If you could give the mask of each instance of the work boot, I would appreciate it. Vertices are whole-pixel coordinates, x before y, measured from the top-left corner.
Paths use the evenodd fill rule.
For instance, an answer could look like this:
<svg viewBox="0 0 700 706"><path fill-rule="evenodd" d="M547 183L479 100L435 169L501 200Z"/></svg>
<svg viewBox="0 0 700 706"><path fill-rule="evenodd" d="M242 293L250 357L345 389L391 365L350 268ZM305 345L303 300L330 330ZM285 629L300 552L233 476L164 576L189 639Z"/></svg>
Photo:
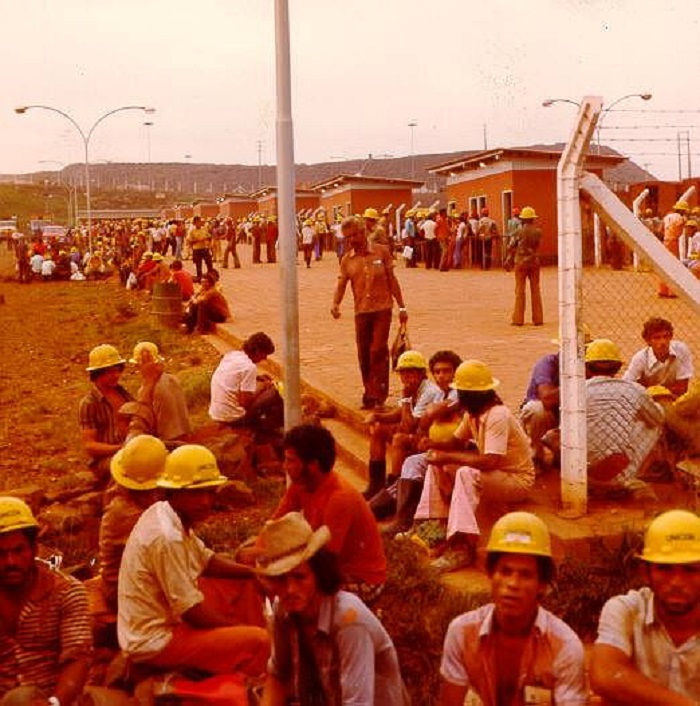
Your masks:
<svg viewBox="0 0 700 706"><path fill-rule="evenodd" d="M384 488L386 479L386 461L382 459L383 460L370 460L369 465L369 484L363 494L366 500L370 500Z"/></svg>
<svg viewBox="0 0 700 706"><path fill-rule="evenodd" d="M369 500L369 505L372 512L377 520L383 520L388 518L396 512L396 488L392 486L388 488L383 488Z"/></svg>
<svg viewBox="0 0 700 706"><path fill-rule="evenodd" d="M398 482L396 519L393 523L382 530L382 533L391 536L404 532L408 532L411 528L413 524L413 519L419 503L423 486L423 481L414 479L399 478Z"/></svg>

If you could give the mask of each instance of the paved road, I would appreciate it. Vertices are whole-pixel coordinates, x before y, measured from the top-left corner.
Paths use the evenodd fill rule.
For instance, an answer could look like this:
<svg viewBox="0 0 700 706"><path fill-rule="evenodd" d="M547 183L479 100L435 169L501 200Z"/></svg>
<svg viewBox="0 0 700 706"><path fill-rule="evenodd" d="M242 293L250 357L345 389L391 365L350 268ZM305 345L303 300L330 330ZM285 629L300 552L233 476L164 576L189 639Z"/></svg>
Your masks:
<svg viewBox="0 0 700 706"><path fill-rule="evenodd" d="M541 355L554 350L551 340L557 336L556 309L557 272L553 267L543 271L543 293L545 305L545 326L509 326L513 294L513 275L499 270L488 272L473 270L441 272L419 268L407 269L397 260L397 271L409 314L409 333L412 346L428 357L438 349L451 348L465 358L477 358L487 362L502 383L500 390L506 403L516 408L524 393L532 366ZM313 262L309 269L302 265L297 267L300 310L299 314L301 371L302 378L349 407L359 408L362 389L356 357L351 293L349 287L341 309L342 317L335 321L329 314L338 267L337 258L328 252L320 262ZM235 337L244 338L259 329L272 335L278 348L277 361L281 352L281 276L279 264L252 265L249 246L240 247L242 269L221 269L223 289L231 306L234 322L224 325ZM398 378L392 374L392 393L398 394ZM395 317L392 339L397 324Z"/></svg>

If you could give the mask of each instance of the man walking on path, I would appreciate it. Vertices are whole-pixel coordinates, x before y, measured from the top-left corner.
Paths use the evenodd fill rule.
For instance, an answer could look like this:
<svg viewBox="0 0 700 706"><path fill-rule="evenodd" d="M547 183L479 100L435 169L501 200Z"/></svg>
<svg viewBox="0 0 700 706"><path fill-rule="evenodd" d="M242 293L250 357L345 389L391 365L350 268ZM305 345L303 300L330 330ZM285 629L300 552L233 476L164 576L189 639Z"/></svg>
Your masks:
<svg viewBox="0 0 700 706"><path fill-rule="evenodd" d="M364 388L362 408L372 409L383 404L387 398L389 383L389 349L388 342L391 323L393 299L399 305L399 322L405 324L408 318L400 286L394 272L394 262L388 248L381 244L368 242L364 224L353 216L343 220L342 229L347 250L340 263L340 270L330 314L337 320L340 316L340 307L348 282L350 282L354 299L356 340L359 364Z"/></svg>
<svg viewBox="0 0 700 706"><path fill-rule="evenodd" d="M593 649L590 673L593 690L608 702L621 706L643 704L650 706L693 706L700 703L700 518L690 511L671 510L657 517L648 528L641 557L646 566L648 586L610 599L603 608L600 618L597 641Z"/></svg>

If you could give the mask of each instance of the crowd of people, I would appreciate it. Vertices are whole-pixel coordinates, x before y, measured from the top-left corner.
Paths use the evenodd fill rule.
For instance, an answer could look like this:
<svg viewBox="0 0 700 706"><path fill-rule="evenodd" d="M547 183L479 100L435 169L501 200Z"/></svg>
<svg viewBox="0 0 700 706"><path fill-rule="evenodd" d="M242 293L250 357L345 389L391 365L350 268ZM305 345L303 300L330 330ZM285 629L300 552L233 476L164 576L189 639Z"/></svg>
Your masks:
<svg viewBox="0 0 700 706"><path fill-rule="evenodd" d="M476 563L484 507L498 512L484 547L491 602L454 617L445 635L440 666L442 706L461 706L470 691L486 706L586 705L594 692L610 704L691 706L700 702L700 517L687 510L669 510L648 523L640 557L646 586L609 599L603 609L587 675L582 641L566 623L541 605L557 574L549 528L538 515L512 509L530 496L537 474L559 465L559 354L553 351L536 363L519 409L510 409L498 395L499 381L487 363L440 348L428 358L413 348L401 352L395 364L402 396L387 407L390 370L388 339L395 302L401 324L409 319L395 270L395 237L375 209L335 223L340 267L330 313L337 320L348 283L353 294L356 341L369 440L368 485L362 494L336 470L336 440L321 424L302 423L283 432L281 388L257 366L276 351L271 337L259 331L221 359L211 379L209 415L221 431L267 438L277 433L288 485L259 533L229 555L209 549L196 532L199 523L212 515L217 491L227 480L214 453L196 440L181 385L154 342L137 341L129 359L108 343L89 351L87 370L90 386L78 409L83 448L105 495L98 546L99 574L84 585L37 560L39 523L23 500L0 496L0 676L0 706L80 705L96 642L111 634L131 670L144 675L195 674L200 683L247 685L265 706L319 705L403 706L409 703L397 651L375 608L389 577L384 542L420 539L422 525L438 524L443 537L431 554L432 569L447 573ZM677 461L693 453L700 429L697 412L700 395L689 347L675 338L672 322L655 316L642 324L643 346L626 365L614 340L589 335L586 344L588 474L591 491L615 498L634 494L672 473ZM101 261L139 289L170 281L180 287L189 330L210 331L222 311L214 260L240 265L236 250L241 234L231 222L233 242L212 236L212 226L195 217L190 229L162 225L136 234L121 225L99 235ZM414 267L423 232L426 267L441 269L476 263L489 269L497 226L483 211L475 227L467 216L431 215L405 229L404 258ZM531 282L533 324L542 324L537 253L541 237L533 207L522 208L507 243L517 281L513 325L523 325L525 284ZM319 234L312 223L300 225L305 263L311 267ZM135 365L141 384L133 395L120 382L126 365ZM264 242L268 262L275 262L274 238L251 239L259 262ZM196 269L194 279L181 266L188 249ZM84 235L76 233L68 251L82 252ZM216 254L216 239L227 244Z"/></svg>

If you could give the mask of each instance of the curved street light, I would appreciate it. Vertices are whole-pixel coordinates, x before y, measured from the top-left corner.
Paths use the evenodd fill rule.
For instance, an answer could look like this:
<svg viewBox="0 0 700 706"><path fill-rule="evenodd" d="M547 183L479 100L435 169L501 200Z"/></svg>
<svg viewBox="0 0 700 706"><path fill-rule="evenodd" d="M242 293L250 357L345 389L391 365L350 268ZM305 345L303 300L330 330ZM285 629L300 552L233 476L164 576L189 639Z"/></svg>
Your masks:
<svg viewBox="0 0 700 706"><path fill-rule="evenodd" d="M631 93L623 96L615 100L607 106L602 109L596 127L597 136L596 140L597 146L597 154L601 155L601 150L600 133L603 122L606 116L613 107L623 101L632 98L639 98L645 101L649 101L652 97L652 93ZM571 99L561 98L547 98L542 103L542 107L550 107L557 103L569 103L575 105L580 108L580 103Z"/></svg>
<svg viewBox="0 0 700 706"><path fill-rule="evenodd" d="M67 113L57 108L51 106L34 104L36 105L31 105L21 106L14 109L17 114L25 114L28 110L35 109L45 110L56 113L68 120L78 132L83 142L84 148L84 162L86 186L86 204L88 227L88 246L90 251L92 251L92 229L91 206L89 147L90 140L97 126L107 118L116 113L129 110L141 110L148 114L154 113L155 109L151 107L131 105L118 107L107 112L101 116L85 131L73 117Z"/></svg>

